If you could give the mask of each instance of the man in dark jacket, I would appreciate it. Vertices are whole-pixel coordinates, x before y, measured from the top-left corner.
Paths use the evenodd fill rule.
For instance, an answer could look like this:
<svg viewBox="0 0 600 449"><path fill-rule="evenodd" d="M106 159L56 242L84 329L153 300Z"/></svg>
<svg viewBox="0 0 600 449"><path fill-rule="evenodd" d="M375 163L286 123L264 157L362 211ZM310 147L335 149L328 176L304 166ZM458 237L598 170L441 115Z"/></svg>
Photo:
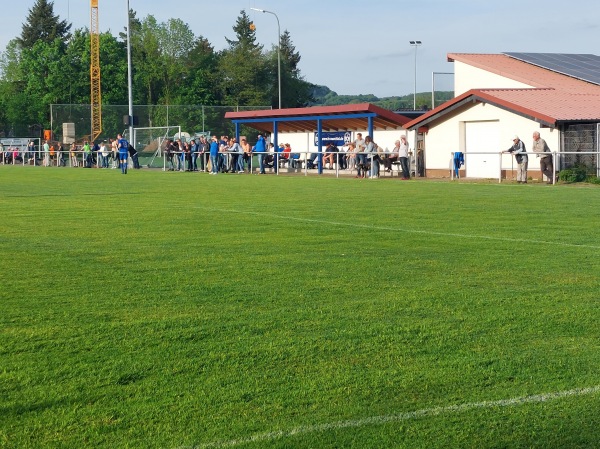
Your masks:
<svg viewBox="0 0 600 449"><path fill-rule="evenodd" d="M528 157L526 151L525 144L515 135L513 139L513 145L506 151L513 154L514 154L517 165L517 183L527 183L527 179Z"/></svg>
<svg viewBox="0 0 600 449"><path fill-rule="evenodd" d="M129 142L128 148L129 156L131 157L133 164L134 169L140 169L141 167L139 163L137 150Z"/></svg>

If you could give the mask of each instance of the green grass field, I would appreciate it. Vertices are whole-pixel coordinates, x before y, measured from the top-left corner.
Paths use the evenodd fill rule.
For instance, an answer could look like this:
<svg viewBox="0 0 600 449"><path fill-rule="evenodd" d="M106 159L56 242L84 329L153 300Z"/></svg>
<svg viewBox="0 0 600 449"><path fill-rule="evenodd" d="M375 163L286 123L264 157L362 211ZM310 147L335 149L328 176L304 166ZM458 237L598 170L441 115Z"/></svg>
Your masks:
<svg viewBox="0 0 600 449"><path fill-rule="evenodd" d="M592 187L422 181L336 179L327 177L222 175L133 171L125 177L116 170L61 169L37 167L0 167L0 448L168 448L600 448L600 233L600 188Z"/></svg>

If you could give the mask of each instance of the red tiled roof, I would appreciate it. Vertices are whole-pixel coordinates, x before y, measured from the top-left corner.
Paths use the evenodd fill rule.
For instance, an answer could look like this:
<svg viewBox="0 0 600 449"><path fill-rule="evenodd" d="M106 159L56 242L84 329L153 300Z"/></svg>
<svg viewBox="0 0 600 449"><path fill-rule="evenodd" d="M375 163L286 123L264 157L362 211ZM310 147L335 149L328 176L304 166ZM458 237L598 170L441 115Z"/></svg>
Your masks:
<svg viewBox="0 0 600 449"><path fill-rule="evenodd" d="M323 106L267 110L259 110L236 112L227 112L224 118L232 120L264 119L257 122L245 123L247 125L264 132L273 132L273 119L279 119L278 132L311 132L316 130L316 118L321 118L323 131L356 130L362 130L367 129L367 117L342 117L346 115L375 114L373 121L374 130L389 129L398 129L403 128L410 118L369 103L334 106ZM286 121L288 117L295 120ZM305 118L305 120L298 120L298 118ZM333 117L328 120L328 116Z"/></svg>
<svg viewBox="0 0 600 449"><path fill-rule="evenodd" d="M588 93L597 95L600 90L600 86L524 62L503 54L451 54L446 55L449 62L458 61L502 76L534 87L543 88L553 88L558 90L580 94Z"/></svg>
<svg viewBox="0 0 600 449"><path fill-rule="evenodd" d="M530 85L532 89L473 89L439 106L405 125L407 129L418 127L433 121L459 107L476 102L489 103L527 117L553 128L560 121L600 121L600 86L532 65L504 55L494 54L448 54L448 61L457 61Z"/></svg>
<svg viewBox="0 0 600 449"><path fill-rule="evenodd" d="M552 118L556 121L591 121L600 119L600 87L596 95L586 94L550 89L503 89L481 90L495 99L514 105L517 112L521 109L527 109Z"/></svg>

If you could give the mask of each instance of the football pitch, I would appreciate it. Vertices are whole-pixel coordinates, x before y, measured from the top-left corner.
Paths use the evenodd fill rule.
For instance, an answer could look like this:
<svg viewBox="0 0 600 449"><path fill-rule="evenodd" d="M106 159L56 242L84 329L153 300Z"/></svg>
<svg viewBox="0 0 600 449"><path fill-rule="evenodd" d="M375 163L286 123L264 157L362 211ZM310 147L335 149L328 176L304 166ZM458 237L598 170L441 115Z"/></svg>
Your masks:
<svg viewBox="0 0 600 449"><path fill-rule="evenodd" d="M132 171L124 177L119 171L0 166L0 446L8 448L382 448L596 448L600 446L600 188L591 186L558 186L391 179L367 180L310 176L262 176Z"/></svg>

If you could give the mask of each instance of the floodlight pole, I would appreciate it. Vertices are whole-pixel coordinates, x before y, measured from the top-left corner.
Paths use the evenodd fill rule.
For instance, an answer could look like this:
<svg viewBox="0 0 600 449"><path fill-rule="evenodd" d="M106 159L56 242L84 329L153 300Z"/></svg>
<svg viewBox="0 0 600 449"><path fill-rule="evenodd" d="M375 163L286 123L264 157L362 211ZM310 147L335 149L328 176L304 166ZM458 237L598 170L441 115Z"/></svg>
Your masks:
<svg viewBox="0 0 600 449"><path fill-rule="evenodd" d="M132 77L131 42L131 34L130 30L131 26L130 13L130 7L129 0L127 0L127 53L128 75L128 112L129 136L129 141L132 145L136 144L132 141L133 137L133 107L132 84Z"/></svg>
<svg viewBox="0 0 600 449"><path fill-rule="evenodd" d="M413 110L416 110L416 103L417 81L417 50L418 46L422 45L422 42L418 40L412 41L413 40L409 41L409 42L412 47L413 45L415 49L414 60L414 97Z"/></svg>
<svg viewBox="0 0 600 449"><path fill-rule="evenodd" d="M259 12L266 13L274 15L277 21L278 29L278 43L277 47L278 67L278 96L279 102L278 100L279 109L283 108L282 107L281 80L281 60L280 53L281 41L280 22L278 17L276 13L267 10L256 8L249 8L252 10Z"/></svg>

